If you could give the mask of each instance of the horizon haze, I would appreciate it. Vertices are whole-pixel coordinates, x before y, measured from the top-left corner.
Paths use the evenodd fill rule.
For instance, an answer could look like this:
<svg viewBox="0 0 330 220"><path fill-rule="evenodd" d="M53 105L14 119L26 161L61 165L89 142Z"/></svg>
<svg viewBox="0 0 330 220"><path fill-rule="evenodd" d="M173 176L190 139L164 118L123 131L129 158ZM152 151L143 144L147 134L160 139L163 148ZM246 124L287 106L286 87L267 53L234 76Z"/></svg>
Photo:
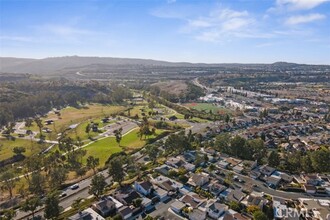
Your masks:
<svg viewBox="0 0 330 220"><path fill-rule="evenodd" d="M37 58L66 56L129 57L144 59L165 60L171 62L211 63L273 63L278 61L314 64L330 64L330 2L326 0L275 0L263 1L243 0L231 1L227 0L209 1L163 0L148 1L144 0L134 1L130 0L120 1L89 0L83 1L17 1L1 0L0 5L0 57L24 57Z"/></svg>

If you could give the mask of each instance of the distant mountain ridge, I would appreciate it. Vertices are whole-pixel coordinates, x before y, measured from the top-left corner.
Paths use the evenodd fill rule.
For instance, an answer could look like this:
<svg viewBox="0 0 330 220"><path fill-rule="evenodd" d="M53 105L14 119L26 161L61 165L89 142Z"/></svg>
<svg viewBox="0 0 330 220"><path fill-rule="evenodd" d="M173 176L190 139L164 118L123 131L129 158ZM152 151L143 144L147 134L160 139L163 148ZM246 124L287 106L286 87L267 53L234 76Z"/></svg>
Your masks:
<svg viewBox="0 0 330 220"><path fill-rule="evenodd" d="M284 62L278 62L271 64L241 64L237 63L217 64L192 63L184 62L171 62L148 59L123 58L103 57L91 57L69 56L65 56L63 57L55 57L40 59L18 58L4 57L0 57L0 73L24 73L48 75L59 74L59 75L69 73L83 71L110 71L117 68L126 68L131 69L135 67L186 67L218 67L231 68L235 67L239 68L244 67L258 67L275 66L280 67L278 66L291 67L303 64L288 63Z"/></svg>

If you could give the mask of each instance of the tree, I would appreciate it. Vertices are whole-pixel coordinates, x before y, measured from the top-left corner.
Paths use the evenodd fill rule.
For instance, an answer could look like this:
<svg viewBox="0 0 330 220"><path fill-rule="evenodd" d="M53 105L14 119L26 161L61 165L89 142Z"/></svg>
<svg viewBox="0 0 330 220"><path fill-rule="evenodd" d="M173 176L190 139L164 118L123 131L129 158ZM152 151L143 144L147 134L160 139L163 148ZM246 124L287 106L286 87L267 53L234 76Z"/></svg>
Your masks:
<svg viewBox="0 0 330 220"><path fill-rule="evenodd" d="M32 197L34 198L30 198L26 200L23 204L21 209L26 212L29 212L30 211L32 215L32 219L34 219L34 217L36 209L42 205L41 199L38 197Z"/></svg>
<svg viewBox="0 0 330 220"><path fill-rule="evenodd" d="M255 212L254 212L253 216L254 220L268 220L268 217L261 211L257 211Z"/></svg>
<svg viewBox="0 0 330 220"><path fill-rule="evenodd" d="M29 186L28 188L31 193L36 195L40 195L44 193L45 178L44 177L39 170L37 171L36 171L31 174L31 178L29 182Z"/></svg>
<svg viewBox="0 0 330 220"><path fill-rule="evenodd" d="M25 126L27 127L31 127L33 124L33 120L29 118L25 120Z"/></svg>
<svg viewBox="0 0 330 220"><path fill-rule="evenodd" d="M142 199L140 198L136 198L138 199L134 199L132 202L135 208L136 207L137 208L141 206L142 202Z"/></svg>
<svg viewBox="0 0 330 220"><path fill-rule="evenodd" d="M251 153L248 154L247 152L245 157L246 159L250 159L257 160L259 163L267 154L267 150L262 139L254 139L252 140L248 140L246 146L243 147L247 148L243 151L250 152L252 151L252 155ZM253 158L248 158L251 156Z"/></svg>
<svg viewBox="0 0 330 220"><path fill-rule="evenodd" d="M13 190L17 183L18 179L14 178L16 177L13 172L9 171L7 171L3 173L0 178L0 182L2 182L3 186L3 188L7 190L9 192L10 196L11 199L13 195Z"/></svg>
<svg viewBox="0 0 330 220"><path fill-rule="evenodd" d="M302 168L305 172L310 173L314 172L314 171L311 159L308 153L307 155L303 156L301 162Z"/></svg>
<svg viewBox="0 0 330 220"><path fill-rule="evenodd" d="M150 159L153 163L153 165L156 161L158 154L159 151L157 146L155 145L148 145L145 147L146 151L146 152Z"/></svg>
<svg viewBox="0 0 330 220"><path fill-rule="evenodd" d="M310 153L310 156L313 168L316 172L330 172L329 160L330 156L330 149L327 149L324 147L320 149Z"/></svg>
<svg viewBox="0 0 330 220"><path fill-rule="evenodd" d="M243 154L245 157L245 153L246 153L243 149L244 145L245 147L246 139L243 138L237 135L238 136L236 136L232 139L231 139L230 143L231 147L231 151L230 149L231 154L237 157L242 157Z"/></svg>
<svg viewBox="0 0 330 220"><path fill-rule="evenodd" d="M87 159L87 166L89 169L93 169L94 175L96 174L96 169L99 164L99 158L95 158L94 156L89 156Z"/></svg>
<svg viewBox="0 0 330 220"><path fill-rule="evenodd" d="M228 124L230 120L230 117L227 113L225 117L225 122Z"/></svg>
<svg viewBox="0 0 330 220"><path fill-rule="evenodd" d="M83 200L83 199L79 197L80 198L78 198L75 200L74 201L71 206L71 207L75 209L79 209L80 212L80 205Z"/></svg>
<svg viewBox="0 0 330 220"><path fill-rule="evenodd" d="M272 151L269 156L268 159L268 165L273 167L277 167L280 163L280 157L278 153L279 152L273 151Z"/></svg>
<svg viewBox="0 0 330 220"><path fill-rule="evenodd" d="M10 134L14 132L15 122L10 122L6 124L5 125L5 131L2 133L4 134L8 137L9 137L12 135Z"/></svg>
<svg viewBox="0 0 330 220"><path fill-rule="evenodd" d="M37 125L39 129L39 134L41 139L42 135L42 132L43 124L41 119L37 117L37 118L34 119L36 124L37 124Z"/></svg>
<svg viewBox="0 0 330 220"><path fill-rule="evenodd" d="M219 151L219 152L228 153L230 152L230 140L231 138L229 134L227 133L223 133L225 134L221 134L216 137L215 145L215 149Z"/></svg>
<svg viewBox="0 0 330 220"><path fill-rule="evenodd" d="M120 143L122 139L122 130L123 132L122 126L121 128L114 130L114 134L116 139L116 141L119 145L120 147Z"/></svg>
<svg viewBox="0 0 330 220"><path fill-rule="evenodd" d="M45 201L44 217L47 219L58 219L56 218L60 215L62 208L63 207L59 206L59 199L57 193L53 192L49 194L48 194Z"/></svg>
<svg viewBox="0 0 330 220"><path fill-rule="evenodd" d="M49 180L49 184L52 189L56 189L60 187L62 183L66 180L67 176L67 169L61 166L55 166L50 169L47 176L48 176Z"/></svg>
<svg viewBox="0 0 330 220"><path fill-rule="evenodd" d="M86 126L85 131L88 135L88 138L90 138L90 136L91 126L89 122Z"/></svg>
<svg viewBox="0 0 330 220"><path fill-rule="evenodd" d="M101 174L97 175L95 175L92 179L91 186L90 184L89 194L93 194L97 197L98 197L103 194L105 188L107 184L105 180L105 177Z"/></svg>
<svg viewBox="0 0 330 220"><path fill-rule="evenodd" d="M14 152L17 156L20 155L21 155L27 150L23 147L14 147L13 150L13 154Z"/></svg>
<svg viewBox="0 0 330 220"><path fill-rule="evenodd" d="M0 219L3 220L10 220L14 219L14 218L16 215L17 214L15 210L13 209L9 209L1 211L3 212L3 214Z"/></svg>
<svg viewBox="0 0 330 220"><path fill-rule="evenodd" d="M190 150L191 148L191 144L188 140L187 136L185 136L184 132L181 132L177 134L171 134L166 140L165 145L167 153L173 153L173 152L177 153L181 153L187 150Z"/></svg>
<svg viewBox="0 0 330 220"><path fill-rule="evenodd" d="M120 157L116 157L118 158L114 158L110 161L109 165L108 174L112 176L114 181L118 182L120 185L124 178L124 170L122 166L122 162Z"/></svg>
<svg viewBox="0 0 330 220"><path fill-rule="evenodd" d="M261 211L259 207L255 205L252 205L247 207L247 212L251 214L255 213L257 211Z"/></svg>
<svg viewBox="0 0 330 220"><path fill-rule="evenodd" d="M235 201L231 201L229 204L229 207L235 211L240 211L241 208L240 207L239 203Z"/></svg>

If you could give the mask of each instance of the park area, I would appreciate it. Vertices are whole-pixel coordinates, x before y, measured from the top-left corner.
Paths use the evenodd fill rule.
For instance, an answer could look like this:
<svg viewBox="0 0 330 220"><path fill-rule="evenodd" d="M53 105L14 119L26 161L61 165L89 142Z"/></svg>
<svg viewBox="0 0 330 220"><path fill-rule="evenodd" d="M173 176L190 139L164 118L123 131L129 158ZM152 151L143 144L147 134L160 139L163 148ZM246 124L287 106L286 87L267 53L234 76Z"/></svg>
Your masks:
<svg viewBox="0 0 330 220"><path fill-rule="evenodd" d="M46 118L42 118L42 122L44 126L43 129L47 128L52 130L52 133L46 134L46 138L54 140L57 138L57 133L61 133L70 126L77 124L79 127L74 135L75 136L82 136L81 139L86 139L84 131L86 126L79 126L80 122L87 126L88 120L93 120L95 119L99 121L102 117L107 117L117 113L126 109L124 106L104 105L97 104L93 104L80 108L68 107L61 110L59 116L53 112L49 113ZM39 129L34 121L31 127L25 127L27 129L38 132ZM45 121L51 120L55 121L50 125L45 125Z"/></svg>
<svg viewBox="0 0 330 220"><path fill-rule="evenodd" d="M227 109L223 107L219 106L215 104L209 103L186 103L183 105L189 108L194 109L196 109L195 110L208 112L212 111L212 113L225 114L230 114L230 110Z"/></svg>
<svg viewBox="0 0 330 220"><path fill-rule="evenodd" d="M164 132L166 130L157 129L155 135L151 135L146 138L146 140L144 136L141 140L139 136L138 137L139 128L135 128L129 132L124 135L123 136L119 147L119 145L116 141L115 137L107 137L96 141L90 144L83 148L88 151L87 152L85 159L89 156L93 156L100 159L100 166L103 166L107 160L112 154L124 151L128 153L136 149L142 148L146 143L148 139L154 138L158 135Z"/></svg>
<svg viewBox="0 0 330 220"><path fill-rule="evenodd" d="M0 161L2 161L14 156L15 153L13 151L15 147L24 147L26 152L22 153L26 156L29 156L35 153L38 153L47 148L50 144L44 143L41 144L27 139L19 139L11 140L4 138L0 138Z"/></svg>

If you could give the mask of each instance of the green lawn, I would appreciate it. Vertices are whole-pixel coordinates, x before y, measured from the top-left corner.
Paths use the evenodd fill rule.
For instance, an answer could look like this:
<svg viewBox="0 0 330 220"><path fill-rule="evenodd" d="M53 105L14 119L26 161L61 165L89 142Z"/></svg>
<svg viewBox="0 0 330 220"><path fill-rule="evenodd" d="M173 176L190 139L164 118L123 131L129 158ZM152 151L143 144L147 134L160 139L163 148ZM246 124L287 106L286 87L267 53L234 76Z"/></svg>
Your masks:
<svg viewBox="0 0 330 220"><path fill-rule="evenodd" d="M100 164L102 167L111 154L119 152L120 152L124 149L120 148L116 142L114 137L109 137L97 141L91 144L84 148L87 152L85 159L89 156L93 156L100 159Z"/></svg>
<svg viewBox="0 0 330 220"><path fill-rule="evenodd" d="M204 111L209 112L210 110L214 113L226 114L231 112L230 111L230 110L225 108L214 105L210 103L187 103L183 105L185 106L194 109L195 109L199 111Z"/></svg>
<svg viewBox="0 0 330 220"><path fill-rule="evenodd" d="M43 143L45 144L40 144L36 142L31 142L30 140L24 139L16 139L15 141L9 140L8 140L5 138L0 138L0 160L8 159L14 155L13 150L14 147L23 147L27 150L26 151L24 154L25 156L29 156L35 153L38 153L49 146L49 144Z"/></svg>
<svg viewBox="0 0 330 220"><path fill-rule="evenodd" d="M100 159L100 165L103 166L106 161L110 156L111 154L123 151L124 150L127 152L131 151L137 148L141 148L146 144L146 140L144 138L140 140L140 139L137 134L139 130L138 127L130 132L123 136L123 137L120 144L120 148L117 142L116 143L115 137L108 137L97 141L91 144L84 148L87 152L86 156L84 157L86 158L91 155ZM158 135L164 132L164 130L156 130L156 135ZM147 138L154 138L155 136L153 135L149 137Z"/></svg>
<svg viewBox="0 0 330 220"><path fill-rule="evenodd" d="M91 122L92 120L94 123L98 123L100 125L97 127L101 128L107 125L111 124L115 122L115 120L109 121L109 123L103 123L101 119L100 117L99 119L84 121L86 122L81 123L74 129L70 130L70 133L69 131L68 136L74 139L75 139L80 136L81 140L85 140L88 139L88 134L85 132L87 124ZM90 131L89 136L91 137L95 137L101 133Z"/></svg>
<svg viewBox="0 0 330 220"><path fill-rule="evenodd" d="M87 108L83 108L79 109L71 107L65 108L61 110L61 117L58 116L53 113L49 114L46 118L42 118L43 124L45 120L51 119L55 121L53 125L45 125L44 128L48 128L54 131L49 134L45 134L47 139L56 139L56 132L58 133L69 127L70 125L80 123L84 123L88 120L100 119L102 117L109 116L120 111L126 108L122 106L104 105L96 104L92 104L87 106ZM33 125L28 129L39 132L39 128L37 127L35 122L33 122ZM78 133L83 134L87 123L86 123Z"/></svg>

